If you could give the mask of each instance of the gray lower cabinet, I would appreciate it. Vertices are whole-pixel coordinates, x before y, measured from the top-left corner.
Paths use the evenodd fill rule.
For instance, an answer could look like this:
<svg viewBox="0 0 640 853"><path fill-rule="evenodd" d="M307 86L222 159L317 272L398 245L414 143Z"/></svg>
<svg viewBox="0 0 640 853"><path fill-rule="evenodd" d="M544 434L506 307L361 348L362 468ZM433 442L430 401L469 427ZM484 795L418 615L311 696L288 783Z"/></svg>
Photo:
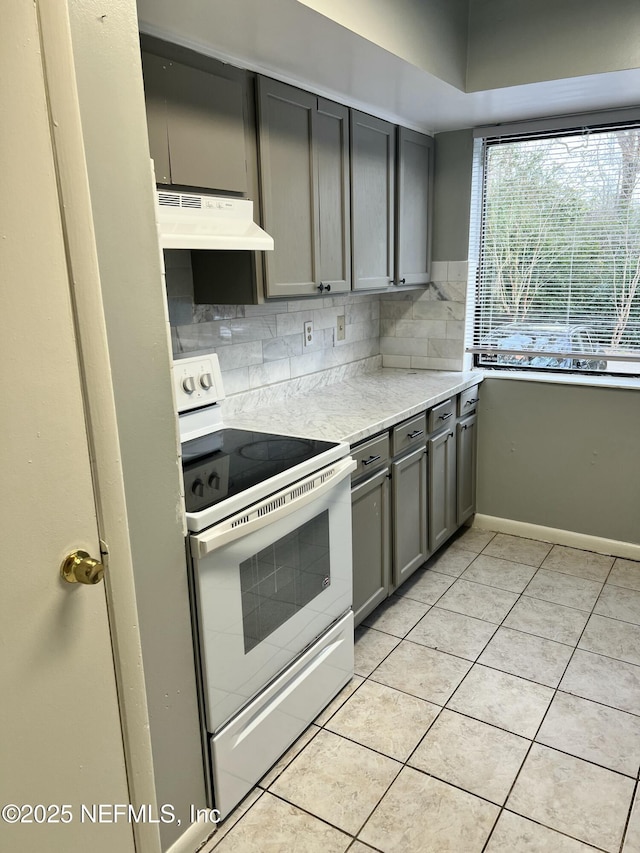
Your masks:
<svg viewBox="0 0 640 853"><path fill-rule="evenodd" d="M428 439L429 500L429 549L432 554L457 530L456 467L456 440L454 431L448 427Z"/></svg>
<svg viewBox="0 0 640 853"><path fill-rule="evenodd" d="M395 271L395 145L396 126L377 118L351 109L351 175L353 290L386 288L393 283Z"/></svg>
<svg viewBox="0 0 640 853"><path fill-rule="evenodd" d="M457 526L461 525L475 512L476 500L477 431L477 416L475 412L460 419L456 424L457 480Z"/></svg>
<svg viewBox="0 0 640 853"><path fill-rule="evenodd" d="M259 158L263 205L263 225L274 238L275 251L265 253L266 281L266 297L308 296L350 290L349 175L349 112L347 108L291 86L263 77L258 77Z"/></svg>
<svg viewBox="0 0 640 853"><path fill-rule="evenodd" d="M396 589L418 568L424 563L428 555L427 530L427 483L426 452L424 442L419 448L394 461L391 466L393 534L393 585Z"/></svg>
<svg viewBox="0 0 640 853"><path fill-rule="evenodd" d="M389 479L390 445L388 432L384 432L353 447L351 452L357 466L352 475L352 530L353 552L353 606L355 625L359 624L389 593L391 581L391 509L389 497Z"/></svg>
<svg viewBox="0 0 640 853"><path fill-rule="evenodd" d="M351 452L358 465L352 476L353 548L353 607L357 625L446 542L475 511L476 467L476 437L478 386L474 387L398 424L391 429L355 446Z"/></svg>
<svg viewBox="0 0 640 853"><path fill-rule="evenodd" d="M389 469L385 468L352 488L353 582L353 601L354 619L356 626L364 619L388 596L390 580L390 532Z"/></svg>

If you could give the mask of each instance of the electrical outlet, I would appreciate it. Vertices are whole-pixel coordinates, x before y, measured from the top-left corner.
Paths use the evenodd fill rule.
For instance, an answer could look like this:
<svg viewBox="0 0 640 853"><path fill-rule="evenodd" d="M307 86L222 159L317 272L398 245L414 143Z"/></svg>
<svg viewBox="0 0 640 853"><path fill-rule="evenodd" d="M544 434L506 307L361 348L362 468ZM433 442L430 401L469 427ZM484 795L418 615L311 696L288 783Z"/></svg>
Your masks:
<svg viewBox="0 0 640 853"><path fill-rule="evenodd" d="M341 315L337 317L336 336L336 341L341 341L345 340L345 315Z"/></svg>
<svg viewBox="0 0 640 853"><path fill-rule="evenodd" d="M304 346L308 346L312 344L314 335L313 326L313 321L309 320L304 322Z"/></svg>

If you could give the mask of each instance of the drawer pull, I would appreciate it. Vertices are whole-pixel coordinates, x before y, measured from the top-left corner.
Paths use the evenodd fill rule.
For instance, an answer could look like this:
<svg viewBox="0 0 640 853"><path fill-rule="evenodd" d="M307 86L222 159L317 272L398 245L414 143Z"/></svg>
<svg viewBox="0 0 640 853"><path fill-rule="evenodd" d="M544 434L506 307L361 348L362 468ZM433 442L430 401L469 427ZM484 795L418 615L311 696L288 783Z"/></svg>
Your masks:
<svg viewBox="0 0 640 853"><path fill-rule="evenodd" d="M451 412L447 412L449 413L443 413L445 414L439 416L438 419L441 420L445 421L452 417L453 413Z"/></svg>
<svg viewBox="0 0 640 853"><path fill-rule="evenodd" d="M476 403L477 403L479 398L471 398L465 402L465 406L472 405Z"/></svg>
<svg viewBox="0 0 640 853"><path fill-rule="evenodd" d="M362 460L362 465L365 466L369 465L376 461L378 461L382 458L381 455L374 455L365 460Z"/></svg>
<svg viewBox="0 0 640 853"><path fill-rule="evenodd" d="M407 434L407 438L411 440L418 437L418 436L423 435L424 431L425 430L418 430L411 433Z"/></svg>

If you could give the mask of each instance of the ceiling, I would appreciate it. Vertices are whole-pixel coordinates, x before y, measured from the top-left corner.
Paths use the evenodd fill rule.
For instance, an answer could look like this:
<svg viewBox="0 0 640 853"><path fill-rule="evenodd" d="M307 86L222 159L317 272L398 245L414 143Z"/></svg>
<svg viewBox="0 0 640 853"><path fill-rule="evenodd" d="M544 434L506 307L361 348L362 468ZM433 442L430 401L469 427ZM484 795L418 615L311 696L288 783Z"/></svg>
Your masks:
<svg viewBox="0 0 640 853"><path fill-rule="evenodd" d="M180 0L138 0L139 23L141 31L235 64L302 87L401 124L432 133L475 126L638 105L640 99L640 69L624 70L466 93L294 0Z"/></svg>

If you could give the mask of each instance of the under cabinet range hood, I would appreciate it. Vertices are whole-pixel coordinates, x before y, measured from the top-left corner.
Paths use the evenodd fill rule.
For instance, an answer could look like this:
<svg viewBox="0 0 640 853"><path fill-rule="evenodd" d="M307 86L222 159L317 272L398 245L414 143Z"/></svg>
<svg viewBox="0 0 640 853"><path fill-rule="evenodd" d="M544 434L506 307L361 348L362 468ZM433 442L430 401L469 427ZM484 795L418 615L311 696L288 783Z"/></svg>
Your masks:
<svg viewBox="0 0 640 853"><path fill-rule="evenodd" d="M253 221L253 204L251 200L218 196L176 192L169 190L157 190L157 218L160 246L164 249L247 250L274 250L274 240Z"/></svg>

